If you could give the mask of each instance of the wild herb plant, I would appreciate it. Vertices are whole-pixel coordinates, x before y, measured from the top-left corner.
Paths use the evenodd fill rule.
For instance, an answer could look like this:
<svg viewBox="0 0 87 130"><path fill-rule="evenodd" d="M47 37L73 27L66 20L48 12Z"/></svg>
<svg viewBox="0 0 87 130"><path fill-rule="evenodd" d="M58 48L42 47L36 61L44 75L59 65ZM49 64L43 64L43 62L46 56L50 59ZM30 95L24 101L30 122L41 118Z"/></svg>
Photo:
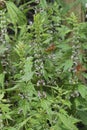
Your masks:
<svg viewBox="0 0 87 130"><path fill-rule="evenodd" d="M87 91L85 78L87 78L86 72L86 54L85 52L87 48L86 41L87 43L86 32L86 23L78 23L78 20L73 13L69 18L65 18L62 13L62 9L58 8L60 3L56 2L49 4L44 0L39 3L36 7L36 13L35 11L33 22L28 25L25 11L22 12L20 7L16 7L16 5L9 1L6 2L7 11L6 16L8 33L5 34L6 46L2 46L1 42L0 46L2 49L0 52L1 63L0 66L0 129L5 130L58 130L78 130L79 128L78 126L81 122L86 128L87 124L86 120L87 108L87 99L86 101L87 94L86 89ZM5 67L2 63L4 57L6 62ZM9 30L13 32L13 34L9 33L9 31ZM0 35L2 35L2 31Z"/></svg>

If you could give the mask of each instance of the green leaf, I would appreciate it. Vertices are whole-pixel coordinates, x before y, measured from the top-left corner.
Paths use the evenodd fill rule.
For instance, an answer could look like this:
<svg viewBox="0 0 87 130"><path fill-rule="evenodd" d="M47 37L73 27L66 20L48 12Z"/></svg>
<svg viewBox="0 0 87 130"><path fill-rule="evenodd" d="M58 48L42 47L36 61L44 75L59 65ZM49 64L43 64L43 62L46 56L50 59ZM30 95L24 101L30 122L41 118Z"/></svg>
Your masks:
<svg viewBox="0 0 87 130"><path fill-rule="evenodd" d="M86 125L87 125L87 111L78 111L77 113L80 118L81 119L83 124Z"/></svg>
<svg viewBox="0 0 87 130"><path fill-rule="evenodd" d="M81 46L85 49L87 49L87 43L86 43Z"/></svg>
<svg viewBox="0 0 87 130"><path fill-rule="evenodd" d="M20 102L20 107L22 108L24 116L26 116L27 112L31 110L30 109L29 102L28 101L24 99L24 100Z"/></svg>
<svg viewBox="0 0 87 130"><path fill-rule="evenodd" d="M26 118L23 122L22 122L18 124L18 128L20 129L29 121L31 117Z"/></svg>
<svg viewBox="0 0 87 130"><path fill-rule="evenodd" d="M79 85L78 88L79 93L80 93L83 98L86 98L87 94L87 87L84 85Z"/></svg>
<svg viewBox="0 0 87 130"><path fill-rule="evenodd" d="M0 108L2 111L2 112L6 113L4 112L9 112L10 108L9 109L10 105L11 104L0 104Z"/></svg>
<svg viewBox="0 0 87 130"><path fill-rule="evenodd" d="M12 127L6 127L5 130L18 130L16 128Z"/></svg>
<svg viewBox="0 0 87 130"><path fill-rule="evenodd" d="M40 3L40 5L43 9L47 7L47 3L46 0L41 0Z"/></svg>
<svg viewBox="0 0 87 130"><path fill-rule="evenodd" d="M32 79L34 72L32 70L32 58L30 57L28 57L25 62L24 69L24 75L21 77L22 81L28 82L29 81Z"/></svg>
<svg viewBox="0 0 87 130"><path fill-rule="evenodd" d="M4 96L4 93L0 94L0 102L3 98Z"/></svg>
<svg viewBox="0 0 87 130"><path fill-rule="evenodd" d="M84 77L85 78L87 79L87 73L85 73L82 74Z"/></svg>
<svg viewBox="0 0 87 130"><path fill-rule="evenodd" d="M24 68L24 72L27 73L33 71L31 70L32 68L32 58L30 57L28 57L25 62Z"/></svg>
<svg viewBox="0 0 87 130"><path fill-rule="evenodd" d="M29 81L32 79L34 73L32 72L28 73L24 74L25 75L21 77L22 81L28 82Z"/></svg>
<svg viewBox="0 0 87 130"><path fill-rule="evenodd" d="M14 85L16 86L3 90L4 91L12 91L16 90L19 86L20 85Z"/></svg>
<svg viewBox="0 0 87 130"><path fill-rule="evenodd" d="M71 60L67 60L66 62L65 60L64 67L64 72L71 68L73 64L73 61Z"/></svg>
<svg viewBox="0 0 87 130"><path fill-rule="evenodd" d="M4 82L5 74L1 73L3 74L0 74L0 84L3 89L4 86Z"/></svg>
<svg viewBox="0 0 87 130"><path fill-rule="evenodd" d="M10 115L6 113L5 116L6 119L12 120L11 116Z"/></svg>
<svg viewBox="0 0 87 130"><path fill-rule="evenodd" d="M17 8L15 4L13 2L9 1L7 1L6 4L9 16L10 16L11 21L14 25L19 24L17 25L22 25L26 23L26 18L24 14L23 14L21 10L18 9L20 8Z"/></svg>
<svg viewBox="0 0 87 130"><path fill-rule="evenodd" d="M77 128L74 124L78 122L79 122L79 120L67 115L65 115L61 113L58 114L60 119L64 125L65 125L68 130L79 130Z"/></svg>
<svg viewBox="0 0 87 130"><path fill-rule="evenodd" d="M66 26L62 25L61 28L58 28L59 34L59 35L63 38L63 40L66 35L67 34L72 31Z"/></svg>
<svg viewBox="0 0 87 130"><path fill-rule="evenodd" d="M42 108L46 111L49 116L50 120L52 116L51 117L52 113L50 106L50 102L46 100L41 100L41 104Z"/></svg>
<svg viewBox="0 0 87 130"><path fill-rule="evenodd" d="M61 51L67 51L72 48L67 44L61 44L57 46L61 49L63 50Z"/></svg>
<svg viewBox="0 0 87 130"><path fill-rule="evenodd" d="M5 45L0 45L0 55L4 54L5 51L8 50Z"/></svg>

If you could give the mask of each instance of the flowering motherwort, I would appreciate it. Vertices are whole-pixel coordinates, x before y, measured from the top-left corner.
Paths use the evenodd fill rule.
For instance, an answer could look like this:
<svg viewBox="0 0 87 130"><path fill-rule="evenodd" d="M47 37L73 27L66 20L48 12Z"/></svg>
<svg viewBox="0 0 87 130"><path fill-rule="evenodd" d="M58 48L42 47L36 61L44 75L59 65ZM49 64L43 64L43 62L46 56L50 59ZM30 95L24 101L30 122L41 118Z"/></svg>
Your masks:
<svg viewBox="0 0 87 130"><path fill-rule="evenodd" d="M73 37L72 45L73 43L72 47L72 51L71 60L73 61L73 65L72 66L69 70L72 74L72 75L69 80L69 83L74 84L78 83L78 76L77 78L76 74L78 70L77 69L78 65L80 62L79 53L80 55L81 46L79 41L79 37L77 36L78 37L74 36Z"/></svg>
<svg viewBox="0 0 87 130"><path fill-rule="evenodd" d="M10 55L6 52L8 52L8 48L6 42L6 38L5 37L7 33L7 26L6 15L5 17L6 13L6 8L4 8L0 10L0 45L4 47L6 47L5 50L5 51L1 57L2 57L1 63L4 69L5 70L6 70L6 66L8 65L7 60L7 55ZM6 71L4 71L4 72L5 72Z"/></svg>
<svg viewBox="0 0 87 130"><path fill-rule="evenodd" d="M37 86L44 86L45 84L45 82L43 78L43 71L44 65L42 55L38 47L38 51L35 47L34 49L34 60L35 58L34 62L34 66L37 79L38 78L37 82ZM35 44L37 44L36 42Z"/></svg>
<svg viewBox="0 0 87 130"><path fill-rule="evenodd" d="M2 45L6 43L5 36L7 32L6 24L6 20L5 15L6 9L4 8L4 4L1 0L0 3L0 45ZM3 122L1 118L0 121L0 128L1 130L4 126L3 127ZM0 114L0 117L2 117L2 114ZM1 60L1 62L2 62L2 61Z"/></svg>
<svg viewBox="0 0 87 130"><path fill-rule="evenodd" d="M2 9L1 11L0 9L0 44L5 44L6 43L5 36L7 32L6 23L6 19L5 15L6 9Z"/></svg>
<svg viewBox="0 0 87 130"><path fill-rule="evenodd" d="M45 86L46 85L43 74L44 64L43 60L43 56L40 49L40 44L39 47L37 43L34 43L34 66L35 72L36 82L36 86L40 88L37 89L39 89L38 93L38 97L40 98L44 97L42 98L46 98L46 94L43 90L42 92L43 86ZM38 47L38 48L37 49L37 47Z"/></svg>

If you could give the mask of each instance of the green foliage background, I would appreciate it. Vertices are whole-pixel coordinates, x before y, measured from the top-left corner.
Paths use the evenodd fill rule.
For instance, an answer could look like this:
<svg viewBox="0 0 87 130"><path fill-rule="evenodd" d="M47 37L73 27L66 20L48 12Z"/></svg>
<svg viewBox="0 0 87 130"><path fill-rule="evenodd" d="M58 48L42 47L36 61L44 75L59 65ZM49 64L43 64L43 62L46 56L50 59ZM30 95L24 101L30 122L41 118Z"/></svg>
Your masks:
<svg viewBox="0 0 87 130"><path fill-rule="evenodd" d="M28 2L19 0L16 2L12 0L8 0L10 1L5 1L7 10L4 15L5 15L4 19L6 22L7 29L12 31L12 33L6 33L5 38L7 44L0 43L0 105L0 129L3 130L78 130L82 129L87 130L87 89L86 82L87 74L81 69L77 70L75 74L72 70L74 65L72 57L76 50L79 55L75 56L78 60L77 64L81 64L85 68L87 68L87 57L86 53L87 45L87 36L86 38L87 30L86 31L87 25L85 22L79 23L77 18L73 12L70 17L66 17L64 11L68 9L62 1L57 1L57 0L53 3L49 3L44 0L41 0L40 3L32 7L31 6L32 0ZM27 16L28 11L32 9L36 10L31 24L28 23ZM0 25L0 29L5 28ZM59 8L60 4L62 5L62 8ZM79 125L84 126L80 128ZM82 1L77 1L83 3ZM73 48L75 50L73 53Z"/></svg>

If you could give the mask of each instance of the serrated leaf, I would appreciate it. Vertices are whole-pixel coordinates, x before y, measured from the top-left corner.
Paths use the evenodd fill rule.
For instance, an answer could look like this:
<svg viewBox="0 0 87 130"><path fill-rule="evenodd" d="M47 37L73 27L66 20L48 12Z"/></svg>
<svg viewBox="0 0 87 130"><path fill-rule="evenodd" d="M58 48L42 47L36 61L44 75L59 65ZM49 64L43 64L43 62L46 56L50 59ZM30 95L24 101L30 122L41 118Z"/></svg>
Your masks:
<svg viewBox="0 0 87 130"><path fill-rule="evenodd" d="M22 121L19 125L18 123L18 128L21 129L28 121L31 117L26 118L23 122Z"/></svg>
<svg viewBox="0 0 87 130"><path fill-rule="evenodd" d="M34 72L32 72L32 62L31 57L28 57L25 62L24 69L24 75L21 77L22 81L28 82L29 81L32 79Z"/></svg>
<svg viewBox="0 0 87 130"><path fill-rule="evenodd" d="M18 8L17 7L13 2L9 1L7 1L6 4L8 13L10 17L11 21L14 25L19 24L17 25L22 25L26 23L26 18L22 11Z"/></svg>
<svg viewBox="0 0 87 130"><path fill-rule="evenodd" d="M68 130L78 130L78 129L74 124L78 122L79 122L79 120L67 115L65 115L61 113L58 114L60 119L64 125L65 125Z"/></svg>
<svg viewBox="0 0 87 130"><path fill-rule="evenodd" d="M66 51L72 48L67 44L61 44L57 46L61 49L63 50L61 51Z"/></svg>
<svg viewBox="0 0 87 130"><path fill-rule="evenodd" d="M0 74L0 84L3 89L4 86L4 80L5 74L1 73L3 74Z"/></svg>
<svg viewBox="0 0 87 130"><path fill-rule="evenodd" d="M82 74L84 77L85 78L87 79L87 73L85 73Z"/></svg>
<svg viewBox="0 0 87 130"><path fill-rule="evenodd" d="M8 127L4 130L18 130L16 128L12 127Z"/></svg>
<svg viewBox="0 0 87 130"><path fill-rule="evenodd" d="M87 89L85 85L79 85L78 88L79 93L80 93L83 98L86 98L87 94Z"/></svg>
<svg viewBox="0 0 87 130"><path fill-rule="evenodd" d="M0 94L0 100L2 100L4 96L4 93Z"/></svg>
<svg viewBox="0 0 87 130"><path fill-rule="evenodd" d="M24 76L23 75L21 79L23 79L21 80L27 82L30 81L32 78L34 73L32 72L28 73L27 72Z"/></svg>
<svg viewBox="0 0 87 130"><path fill-rule="evenodd" d="M4 112L9 112L10 108L9 109L10 105L8 104L0 104L0 109Z"/></svg>
<svg viewBox="0 0 87 130"><path fill-rule="evenodd" d="M84 49L87 49L87 43L82 45Z"/></svg>
<svg viewBox="0 0 87 130"><path fill-rule="evenodd" d="M47 3L46 0L41 0L40 3L40 4L43 9L47 7Z"/></svg>
<svg viewBox="0 0 87 130"><path fill-rule="evenodd" d="M83 124L87 126L87 111L78 111L77 113L80 118L81 119Z"/></svg>
<svg viewBox="0 0 87 130"><path fill-rule="evenodd" d="M26 61L25 59L24 71L26 73L31 71L32 65L32 57L27 57Z"/></svg>
<svg viewBox="0 0 87 130"><path fill-rule="evenodd" d="M50 102L46 100L41 100L41 104L42 108L46 111L49 116L50 120L51 118L51 116L52 112L50 106Z"/></svg>
<svg viewBox="0 0 87 130"><path fill-rule="evenodd" d="M72 67L73 63L73 61L71 60L67 60L64 64L64 71L66 71L70 68Z"/></svg>

